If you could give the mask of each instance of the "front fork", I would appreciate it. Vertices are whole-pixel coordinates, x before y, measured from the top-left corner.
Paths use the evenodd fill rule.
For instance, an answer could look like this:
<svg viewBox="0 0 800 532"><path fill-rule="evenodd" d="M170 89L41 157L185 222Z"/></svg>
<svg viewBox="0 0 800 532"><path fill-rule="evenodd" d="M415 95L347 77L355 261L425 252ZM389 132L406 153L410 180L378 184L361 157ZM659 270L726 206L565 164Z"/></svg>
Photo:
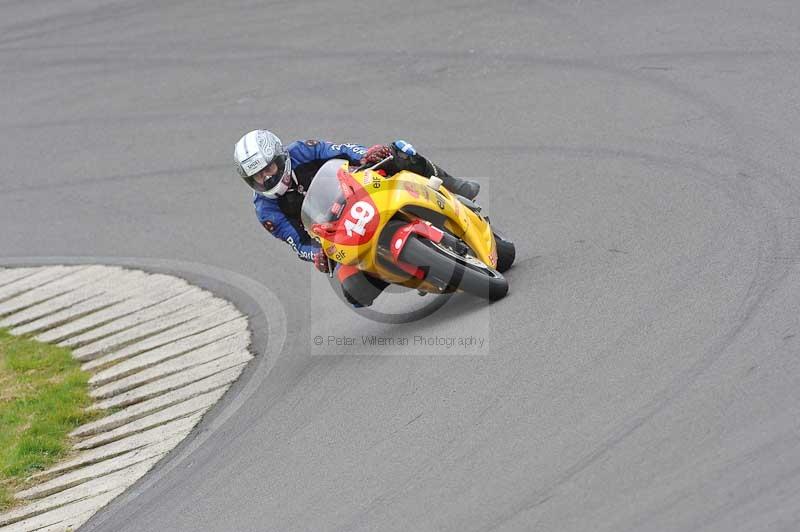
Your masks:
<svg viewBox="0 0 800 532"><path fill-rule="evenodd" d="M404 263L400 259L400 255L405 246L408 239L412 234L416 234L433 242L444 246L450 249L455 253L464 256L469 250L465 243L452 235L428 223L419 220L415 220L397 229L392 236L390 243L390 249L395 264L400 268L410 274L420 279L424 279L424 272L416 266Z"/></svg>

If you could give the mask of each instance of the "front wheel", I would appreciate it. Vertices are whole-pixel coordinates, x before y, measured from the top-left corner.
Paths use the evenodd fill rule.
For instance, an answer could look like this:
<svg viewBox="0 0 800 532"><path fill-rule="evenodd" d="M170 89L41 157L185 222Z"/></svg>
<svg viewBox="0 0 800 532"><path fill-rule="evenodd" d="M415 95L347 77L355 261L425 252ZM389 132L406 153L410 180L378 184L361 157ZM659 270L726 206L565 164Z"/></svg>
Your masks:
<svg viewBox="0 0 800 532"><path fill-rule="evenodd" d="M399 257L401 261L422 269L425 273L425 279L437 285L444 290L451 290L458 289L476 296L493 301L499 300L507 295L508 289L508 283L502 274L488 266L473 256L462 256L445 247L435 243L427 239L412 235L407 241Z"/></svg>

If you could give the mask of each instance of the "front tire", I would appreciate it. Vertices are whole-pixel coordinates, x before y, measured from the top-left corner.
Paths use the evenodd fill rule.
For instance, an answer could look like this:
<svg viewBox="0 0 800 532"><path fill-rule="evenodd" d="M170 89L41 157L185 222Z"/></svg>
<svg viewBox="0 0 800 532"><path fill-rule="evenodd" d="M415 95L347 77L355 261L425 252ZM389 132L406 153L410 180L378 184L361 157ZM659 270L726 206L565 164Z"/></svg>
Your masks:
<svg viewBox="0 0 800 532"><path fill-rule="evenodd" d="M439 286L445 290L451 290L458 289L476 296L493 301L501 299L507 295L509 286L507 281L502 274L469 255L465 257L457 254L452 251L429 240L412 234L408 239L399 257L401 261L422 269L425 273L425 279Z"/></svg>

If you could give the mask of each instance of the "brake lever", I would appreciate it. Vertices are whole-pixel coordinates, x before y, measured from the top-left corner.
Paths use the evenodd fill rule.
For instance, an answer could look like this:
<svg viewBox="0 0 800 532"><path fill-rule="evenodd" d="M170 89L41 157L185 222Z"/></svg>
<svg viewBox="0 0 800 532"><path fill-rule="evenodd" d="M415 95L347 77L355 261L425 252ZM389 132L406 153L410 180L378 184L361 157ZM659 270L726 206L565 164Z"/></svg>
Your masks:
<svg viewBox="0 0 800 532"><path fill-rule="evenodd" d="M364 163L355 169L354 172L359 172L366 169L370 170L374 170L378 168L387 162L392 160L394 158L393 154L388 156L374 165L368 168L368 163Z"/></svg>

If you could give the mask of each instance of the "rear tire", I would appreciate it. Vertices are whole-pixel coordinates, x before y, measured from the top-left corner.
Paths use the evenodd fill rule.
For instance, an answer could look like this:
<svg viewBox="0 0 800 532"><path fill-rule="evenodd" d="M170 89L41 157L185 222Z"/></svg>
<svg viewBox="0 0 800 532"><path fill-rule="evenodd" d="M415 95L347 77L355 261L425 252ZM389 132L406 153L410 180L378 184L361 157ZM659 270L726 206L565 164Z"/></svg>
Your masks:
<svg viewBox="0 0 800 532"><path fill-rule="evenodd" d="M471 256L463 257L429 240L412 234L408 239L399 257L401 261L421 268L425 273L425 279L438 285L445 290L451 289L458 289L476 296L493 301L501 299L507 295L508 289L508 283L502 274Z"/></svg>
<svg viewBox="0 0 800 532"><path fill-rule="evenodd" d="M515 247L514 243L498 234L494 232L497 254L497 271L502 273L510 269L515 259Z"/></svg>

